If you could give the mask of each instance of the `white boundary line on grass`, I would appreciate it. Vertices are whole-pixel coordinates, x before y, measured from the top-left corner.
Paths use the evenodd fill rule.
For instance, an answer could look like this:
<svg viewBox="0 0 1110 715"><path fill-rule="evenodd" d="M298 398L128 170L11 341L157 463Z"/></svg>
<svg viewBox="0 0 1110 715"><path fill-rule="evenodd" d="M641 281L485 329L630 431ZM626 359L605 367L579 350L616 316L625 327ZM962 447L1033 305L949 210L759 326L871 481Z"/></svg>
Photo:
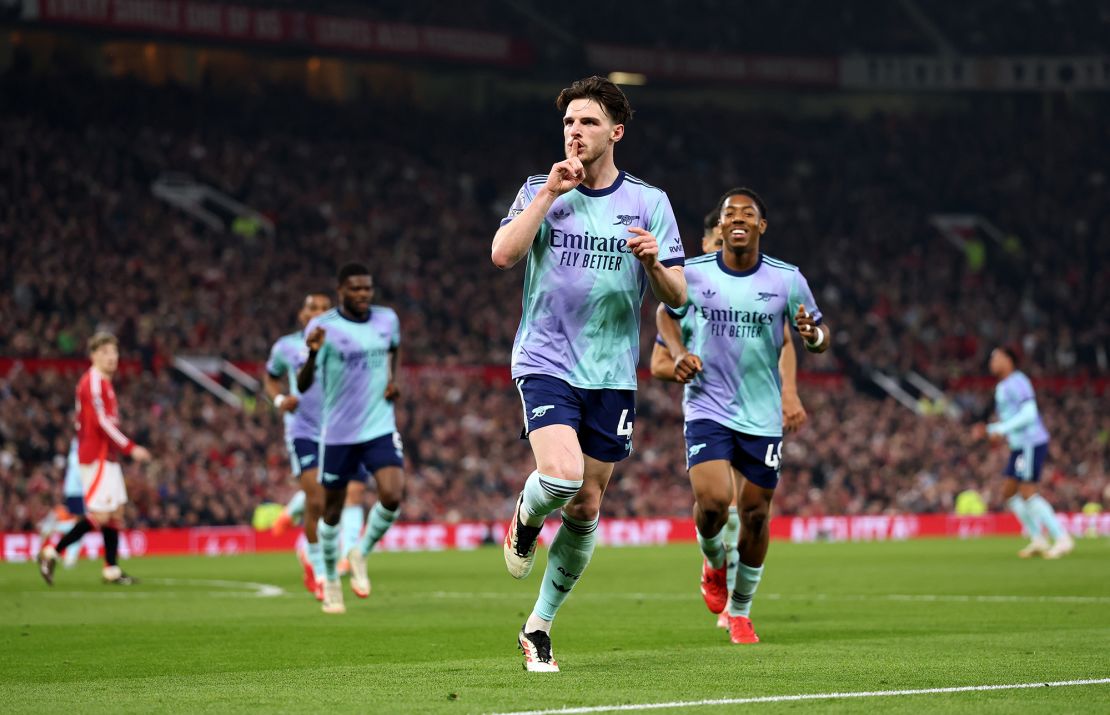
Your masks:
<svg viewBox="0 0 1110 715"><path fill-rule="evenodd" d="M203 594L199 591L193 593L172 591L146 591L141 589L142 584L207 586L221 589L206 592L208 596L215 597L272 598L287 595L283 588L275 585L255 582L209 579L142 578L139 582L137 591L131 587L115 587L115 590L99 591L47 591L43 594L52 597L91 598L174 598L186 595Z"/></svg>
<svg viewBox="0 0 1110 715"><path fill-rule="evenodd" d="M942 603L1030 603L1091 604L1110 604L1110 596L1028 595L970 595L948 594L828 594L824 593L796 594L767 593L756 596L761 601L874 601ZM689 594L667 593L627 592L604 593L594 592L578 594L575 599L606 600L637 600L678 601L697 600L697 593L693 590ZM470 592L436 591L408 595L444 599L474 599L515 600L519 598L518 594L507 592Z"/></svg>
<svg viewBox="0 0 1110 715"><path fill-rule="evenodd" d="M843 692L733 698L709 699L697 701L677 701L671 702L561 708L501 713L493 715L579 715L595 713L649 710L728 705L791 702L800 701L863 698L993 691L1110 684L1110 678L994 685L965 686L881 691Z"/></svg>

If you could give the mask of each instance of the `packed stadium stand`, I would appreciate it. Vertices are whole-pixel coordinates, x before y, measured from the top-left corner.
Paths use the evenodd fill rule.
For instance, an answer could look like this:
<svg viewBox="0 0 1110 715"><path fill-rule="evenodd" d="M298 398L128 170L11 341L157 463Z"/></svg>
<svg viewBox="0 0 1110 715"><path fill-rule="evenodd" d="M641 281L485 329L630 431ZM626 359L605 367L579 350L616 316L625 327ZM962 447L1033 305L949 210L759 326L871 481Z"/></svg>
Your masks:
<svg viewBox="0 0 1110 715"><path fill-rule="evenodd" d="M0 84L0 353L10 368L0 380L0 530L29 529L58 499L71 427L74 375L29 366L37 359L82 358L84 341L98 327L113 330L140 370L117 378L126 431L150 446L156 460L146 468L127 467L131 524L149 526L246 523L258 503L284 499L292 489L278 420L263 397L239 392L244 409L235 411L168 367L175 354L215 355L257 367L276 337L293 330L296 304L308 290L332 291L337 264L356 257L373 267L380 300L401 316L406 364L444 368L406 373L400 418L412 474L403 516L409 520L501 519L508 514L531 457L519 434L520 404L512 385L501 379L475 379L465 366L506 365L519 315L521 271L499 272L489 261L489 240L525 176L546 171L558 154L558 116L546 100L495 98L483 113L444 111L401 100L333 104L282 87L237 94L58 71L46 85L15 66ZM1054 442L1047 491L1060 510L1110 498L1110 417L1105 409L1110 343L1110 212L1105 201L1110 126L1097 113L1066 104L1035 112L1027 101L969 101L955 111L791 114L734 111L713 103L674 105L656 95L632 96L638 112L620 149L619 166L668 191L690 253L698 244L701 218L726 187L747 183L762 192L770 208L766 252L802 266L837 336L834 349L820 358L803 354L801 391L811 422L787 443L779 513L822 514L950 511L958 491L991 485L1005 455L971 443L966 424L989 408L990 380L981 380L990 348L1005 343L1020 347L1027 372L1056 382L1039 397ZM679 389L644 380L641 385L635 457L621 467L604 506L609 515L689 515L692 499L684 469ZM188 175L256 210L275 228L213 229L151 193L151 183L170 174ZM963 417L909 408L875 389L875 370L895 375L915 371L945 390ZM935 19L956 42L1006 52L1008 44L987 36L961 37L961 10L946 8ZM731 34L689 24L671 47L729 49ZM937 215L979 215L991 230L946 236L934 220ZM745 51L774 51L774 36L757 32ZM1078 30L1054 41L1080 52L1090 40ZM928 45L909 22L898 47ZM642 342L645 358L655 333L646 309ZM830 25L852 19L829 5ZM857 33L869 52L885 48Z"/></svg>

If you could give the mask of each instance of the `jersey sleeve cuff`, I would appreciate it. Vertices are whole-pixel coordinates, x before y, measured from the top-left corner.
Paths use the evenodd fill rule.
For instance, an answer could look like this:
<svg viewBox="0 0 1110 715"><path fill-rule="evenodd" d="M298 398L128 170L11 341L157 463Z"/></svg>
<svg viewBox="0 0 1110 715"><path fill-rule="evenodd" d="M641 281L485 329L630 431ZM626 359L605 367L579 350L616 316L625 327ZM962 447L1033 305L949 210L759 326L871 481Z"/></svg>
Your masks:
<svg viewBox="0 0 1110 715"><path fill-rule="evenodd" d="M661 265L665 267L680 266L684 266L685 262L684 257L677 257L675 258L671 258L661 261Z"/></svg>
<svg viewBox="0 0 1110 715"><path fill-rule="evenodd" d="M681 320L686 315L687 310L684 305L681 313L664 304L664 308L666 313L671 317L677 320Z"/></svg>

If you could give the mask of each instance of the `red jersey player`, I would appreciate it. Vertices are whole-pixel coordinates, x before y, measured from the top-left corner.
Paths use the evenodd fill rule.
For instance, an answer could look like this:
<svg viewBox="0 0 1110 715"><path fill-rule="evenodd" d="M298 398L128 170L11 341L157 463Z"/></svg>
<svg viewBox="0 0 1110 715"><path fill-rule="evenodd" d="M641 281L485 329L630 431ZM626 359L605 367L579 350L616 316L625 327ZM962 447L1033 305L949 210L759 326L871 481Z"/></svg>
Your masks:
<svg viewBox="0 0 1110 715"><path fill-rule="evenodd" d="M77 388L76 413L79 468L87 514L62 538L56 547L45 545L37 557L40 572L48 585L53 585L53 572L60 552L92 530L99 528L103 538L105 554L104 582L123 585L130 585L134 580L122 572L117 563L119 528L127 495L119 459L120 453L140 462L146 462L152 457L147 449L137 445L120 431L117 399L110 380L117 370L119 357L117 339L109 333L99 331L88 342L88 352L93 366L83 374Z"/></svg>

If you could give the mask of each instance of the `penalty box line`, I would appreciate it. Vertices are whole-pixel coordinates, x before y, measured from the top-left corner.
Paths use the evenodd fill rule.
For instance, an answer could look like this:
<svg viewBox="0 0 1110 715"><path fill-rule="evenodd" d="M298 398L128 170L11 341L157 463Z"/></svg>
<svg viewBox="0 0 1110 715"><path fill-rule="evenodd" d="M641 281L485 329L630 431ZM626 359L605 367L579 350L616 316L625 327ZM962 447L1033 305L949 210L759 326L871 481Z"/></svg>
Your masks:
<svg viewBox="0 0 1110 715"><path fill-rule="evenodd" d="M674 708L804 701L937 694L944 694L1080 686L1110 684L1110 678L1098 678L1062 681L932 688L879 691L843 692L715 699L653 703L578 707L497 713L492 715L581 715L593 713L670 709Z"/></svg>

